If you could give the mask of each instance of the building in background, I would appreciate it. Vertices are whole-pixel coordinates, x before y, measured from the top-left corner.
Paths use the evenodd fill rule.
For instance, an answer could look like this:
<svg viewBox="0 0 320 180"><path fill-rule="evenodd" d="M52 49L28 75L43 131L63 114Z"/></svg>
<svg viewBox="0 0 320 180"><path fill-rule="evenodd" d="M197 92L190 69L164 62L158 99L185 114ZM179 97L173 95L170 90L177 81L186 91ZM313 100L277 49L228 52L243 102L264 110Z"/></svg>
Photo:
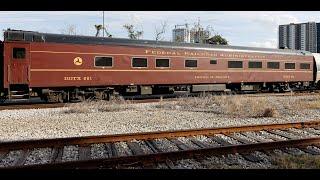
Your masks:
<svg viewBox="0 0 320 180"><path fill-rule="evenodd" d="M173 42L177 42L194 43L206 43L206 40L210 38L210 31L203 28L199 24L190 29L189 28L188 24L183 24L185 25L175 25L175 27L172 32L173 32Z"/></svg>
<svg viewBox="0 0 320 180"><path fill-rule="evenodd" d="M284 49L289 47L288 44L288 26L286 25L280 25L279 28L279 47L280 49Z"/></svg>
<svg viewBox="0 0 320 180"><path fill-rule="evenodd" d="M186 25L175 25L175 28L173 30L173 34L172 38L173 42L181 42L190 43L190 31L188 25L189 24L184 24Z"/></svg>
<svg viewBox="0 0 320 180"><path fill-rule="evenodd" d="M320 48L319 44L320 44L319 38L320 34L320 29L318 28L320 23L310 22L306 23L302 23L296 24L293 23L285 25L280 25L279 28L279 42L278 47L281 49L285 49L285 48L297 50L301 50L313 52L320 52Z"/></svg>
<svg viewBox="0 0 320 180"><path fill-rule="evenodd" d="M317 23L317 52L320 53L320 23Z"/></svg>
<svg viewBox="0 0 320 180"><path fill-rule="evenodd" d="M195 27L191 29L190 34L190 42L193 43L206 43L206 40L210 38L210 31L206 30L203 28L199 26L200 27Z"/></svg>

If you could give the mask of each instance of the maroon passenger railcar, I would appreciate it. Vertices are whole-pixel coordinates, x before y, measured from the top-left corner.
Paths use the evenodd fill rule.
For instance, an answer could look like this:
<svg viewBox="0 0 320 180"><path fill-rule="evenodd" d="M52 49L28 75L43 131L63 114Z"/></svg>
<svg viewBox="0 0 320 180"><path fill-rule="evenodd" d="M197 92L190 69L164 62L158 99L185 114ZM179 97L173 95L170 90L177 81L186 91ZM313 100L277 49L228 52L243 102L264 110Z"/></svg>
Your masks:
<svg viewBox="0 0 320 180"><path fill-rule="evenodd" d="M256 48L179 43L111 38L106 38L83 36L73 36L22 31L6 30L3 41L1 46L3 50L1 86L3 98L27 98L31 96L39 96L48 101L67 101L71 99L82 99L90 97L106 98L114 94L155 94L173 92L177 90L185 90L191 92L211 91L244 90L285 90L293 87L300 88L309 87L314 84L316 78L314 57L311 53L299 51Z"/></svg>

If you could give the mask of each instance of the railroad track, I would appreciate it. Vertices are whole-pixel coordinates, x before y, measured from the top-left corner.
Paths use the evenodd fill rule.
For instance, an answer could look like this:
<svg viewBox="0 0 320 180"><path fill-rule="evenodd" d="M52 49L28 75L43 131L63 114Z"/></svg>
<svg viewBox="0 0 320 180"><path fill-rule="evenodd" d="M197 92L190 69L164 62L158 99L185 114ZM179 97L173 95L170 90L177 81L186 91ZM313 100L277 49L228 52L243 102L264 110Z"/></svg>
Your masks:
<svg viewBox="0 0 320 180"><path fill-rule="evenodd" d="M285 148L296 147L307 153L320 156L320 152L306 147L317 147L320 142L320 121L311 121L308 122L277 124L234 127L172 131L155 132L97 136L53 139L20 141L12 142L4 142L0 143L0 169L16 169L24 168L41 169L100 168L116 168L136 166L144 168L155 168L160 162L169 168L174 168L171 162L175 160L191 158L200 158L205 156L230 154L239 153L246 159L250 161L259 161L259 157L256 157L250 153L258 151L268 154L268 150L280 149L284 151L289 151Z"/></svg>
<svg viewBox="0 0 320 180"><path fill-rule="evenodd" d="M54 108L63 107L70 103L55 103L35 102L31 102L25 101L23 102L18 102L6 104L0 104L0 110L4 110L25 109L33 109L50 108ZM257 97L274 96L278 97L291 96L304 96L308 95L310 96L315 95L319 95L319 92L295 92L293 93L288 92L284 93L257 93L239 94L235 94L231 96L238 96ZM132 97L127 97L126 100L130 100L131 103L145 103L158 102L160 101L160 97L156 96L158 97L152 98L144 98L146 99L141 98L135 99ZM164 99L162 100L167 101L173 101L178 97L182 97L187 98L187 96L171 96Z"/></svg>

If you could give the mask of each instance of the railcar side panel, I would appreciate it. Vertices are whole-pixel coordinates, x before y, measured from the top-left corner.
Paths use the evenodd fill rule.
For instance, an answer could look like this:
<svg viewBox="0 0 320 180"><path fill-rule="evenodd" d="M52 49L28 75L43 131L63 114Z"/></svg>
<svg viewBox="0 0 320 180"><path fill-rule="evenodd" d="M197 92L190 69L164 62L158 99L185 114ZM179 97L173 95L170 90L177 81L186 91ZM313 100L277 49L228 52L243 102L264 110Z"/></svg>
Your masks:
<svg viewBox="0 0 320 180"><path fill-rule="evenodd" d="M137 84L141 85L152 84L192 84L215 83L265 82L286 82L313 81L313 75L312 68L308 69L299 69L299 62L310 63L310 67L313 67L313 57L300 55L279 55L263 53L245 52L233 52L194 50L185 50L174 48L168 49L160 48L140 47L113 45L85 45L54 43L31 43L30 49L31 71L30 87L54 87L77 86L100 86ZM102 68L94 66L94 58L97 56L113 56L113 68ZM148 58L148 68L135 68L131 67L131 57L144 57ZM156 58L170 58L170 68L155 68L155 62ZM243 68L228 68L228 60L238 60L243 61ZM187 68L183 66L186 59L194 59L198 60L198 66L195 68ZM248 69L248 61L261 61L263 65L258 69ZM280 69L268 69L266 64L270 61L276 61L280 62ZM296 62L296 69L291 70L283 68L286 62ZM74 61L77 57L82 59L81 65L76 65ZM217 64L209 64L212 59L217 60Z"/></svg>
<svg viewBox="0 0 320 180"><path fill-rule="evenodd" d="M0 76L0 90L3 91L4 89L4 78L5 74L4 69L4 48L3 43L4 42L0 41L0 73L1 71Z"/></svg>

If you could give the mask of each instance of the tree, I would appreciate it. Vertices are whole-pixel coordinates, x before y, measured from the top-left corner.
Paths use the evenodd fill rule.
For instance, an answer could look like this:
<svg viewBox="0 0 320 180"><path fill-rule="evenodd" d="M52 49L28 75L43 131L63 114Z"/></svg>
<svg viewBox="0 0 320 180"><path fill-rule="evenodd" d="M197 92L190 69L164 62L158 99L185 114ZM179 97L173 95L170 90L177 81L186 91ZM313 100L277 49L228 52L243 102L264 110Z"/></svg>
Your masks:
<svg viewBox="0 0 320 180"><path fill-rule="evenodd" d="M106 36L111 38L113 36L108 32L106 27L103 27L103 25L95 25L96 31L97 31L95 36L97 37L101 34L100 33L101 30L105 32Z"/></svg>
<svg viewBox="0 0 320 180"><path fill-rule="evenodd" d="M134 25L130 24L125 24L123 27L127 30L128 34L128 37L131 39L138 39L143 35L143 31L141 31L135 30L135 29Z"/></svg>
<svg viewBox="0 0 320 180"><path fill-rule="evenodd" d="M76 31L76 26L74 25L67 25L65 28L60 30L61 33L63 34L72 35L76 35L77 34Z"/></svg>
<svg viewBox="0 0 320 180"><path fill-rule="evenodd" d="M228 45L228 41L220 35L219 36L218 34L206 40L207 45L208 44L223 45Z"/></svg>
<svg viewBox="0 0 320 180"><path fill-rule="evenodd" d="M168 22L164 21L162 23L161 21L160 27L157 27L156 25L155 30L155 39L156 41L165 39L161 36L166 32L167 24L167 23Z"/></svg>

